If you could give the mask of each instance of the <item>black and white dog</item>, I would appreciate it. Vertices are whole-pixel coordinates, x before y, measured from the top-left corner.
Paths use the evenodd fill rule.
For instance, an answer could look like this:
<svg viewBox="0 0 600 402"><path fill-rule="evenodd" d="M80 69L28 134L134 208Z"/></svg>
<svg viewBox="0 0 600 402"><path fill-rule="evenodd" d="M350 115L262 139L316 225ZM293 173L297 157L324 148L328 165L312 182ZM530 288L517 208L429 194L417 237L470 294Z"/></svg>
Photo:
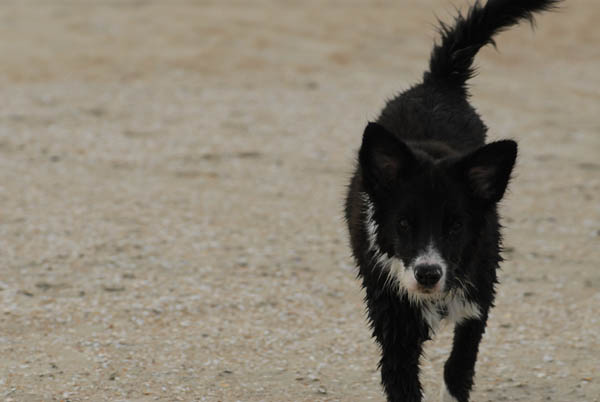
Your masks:
<svg viewBox="0 0 600 402"><path fill-rule="evenodd" d="M376 123L369 123L364 132L356 170L349 187L345 211L349 229L352 249L366 293L366 305L374 336L381 347L382 355L380 363L382 382L389 401L413 402L422 400L422 388L419 381L419 362L423 342L430 339L443 318L455 323L453 348L444 370L443 401L469 401L478 349L494 299L501 248L501 238L497 204L505 193L517 155L517 143L507 140L485 144L486 127L470 103L467 82L474 74L473 60L480 48L493 42L493 35L525 19L533 20L533 12L553 9L559 0L489 0L485 6L475 3L465 16L459 15L452 25L440 24L441 42L434 47L424 80L388 102Z"/></svg>

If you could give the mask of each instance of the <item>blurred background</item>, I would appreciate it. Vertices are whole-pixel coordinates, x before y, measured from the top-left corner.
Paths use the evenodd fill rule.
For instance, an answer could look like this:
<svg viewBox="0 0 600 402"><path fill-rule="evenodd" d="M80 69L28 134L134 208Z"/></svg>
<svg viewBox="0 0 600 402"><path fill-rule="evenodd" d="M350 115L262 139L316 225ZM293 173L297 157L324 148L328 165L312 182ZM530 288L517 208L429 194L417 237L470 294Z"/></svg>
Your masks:
<svg viewBox="0 0 600 402"><path fill-rule="evenodd" d="M0 399L17 401L78 400L323 401L383 401L376 365L379 353L370 336L342 217L343 196L365 123L375 118L387 99L421 79L435 35L436 16L447 22L466 1L429 0L291 1L2 0L0 10ZM474 401L599 401L600 389L600 174L600 3L592 0L571 0L557 13L540 15L535 33L527 24L498 36L498 50L485 48L476 60L481 74L472 81L472 101L489 127L490 139L513 138L521 143L517 174L502 208L506 230L506 249L498 298L480 351ZM423 365L427 400L437 400L442 364L448 352L451 328L446 328L428 345Z"/></svg>

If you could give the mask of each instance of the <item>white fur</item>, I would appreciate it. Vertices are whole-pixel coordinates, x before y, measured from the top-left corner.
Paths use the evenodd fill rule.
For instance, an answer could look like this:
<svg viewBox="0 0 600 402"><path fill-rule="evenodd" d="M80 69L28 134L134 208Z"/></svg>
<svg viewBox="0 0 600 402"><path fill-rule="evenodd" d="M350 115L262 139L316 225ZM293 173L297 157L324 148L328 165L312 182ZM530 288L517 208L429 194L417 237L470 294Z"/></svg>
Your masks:
<svg viewBox="0 0 600 402"><path fill-rule="evenodd" d="M451 322L456 324L468 319L481 317L481 311L479 306L475 303L467 300L463 291L454 289L449 292L443 294L438 297L432 297L426 300L421 301L420 305L421 311L424 318L433 333L436 331L440 323L444 318ZM448 314L444 316L444 311Z"/></svg>
<svg viewBox="0 0 600 402"><path fill-rule="evenodd" d="M482 313L479 305L473 302L466 300L463 290L459 290L454 292L455 294L451 301L446 305L447 310L448 314L447 319L454 323L459 323L467 319L480 318Z"/></svg>
<svg viewBox="0 0 600 402"><path fill-rule="evenodd" d="M442 386L440 396L440 401L443 402L458 402L458 400L451 395L446 386L445 383Z"/></svg>
<svg viewBox="0 0 600 402"><path fill-rule="evenodd" d="M406 296L411 303L419 307L426 322L434 333L444 316L444 310L447 314L446 318L455 324L470 318L478 318L482 315L480 308L477 304L467 300L462 289L453 289L448 292L443 292L447 269L447 264L432 244L428 245L427 249L414 260L408 269L400 259L393 257L382 251L377 243L377 233L379 229L377 223L374 219L374 205L367 194L363 192L362 196L365 208L365 226L370 250L373 255L373 259L381 274L387 275L385 284L396 288L399 294ZM443 276L438 285L438 291L430 294L418 293L413 267L419 264L437 264L442 268Z"/></svg>
<svg viewBox="0 0 600 402"><path fill-rule="evenodd" d="M421 304L421 312L424 319L427 323L430 329L431 333L435 333L441 322L443 318L442 314L438 307L438 303L430 301L429 302L425 302Z"/></svg>

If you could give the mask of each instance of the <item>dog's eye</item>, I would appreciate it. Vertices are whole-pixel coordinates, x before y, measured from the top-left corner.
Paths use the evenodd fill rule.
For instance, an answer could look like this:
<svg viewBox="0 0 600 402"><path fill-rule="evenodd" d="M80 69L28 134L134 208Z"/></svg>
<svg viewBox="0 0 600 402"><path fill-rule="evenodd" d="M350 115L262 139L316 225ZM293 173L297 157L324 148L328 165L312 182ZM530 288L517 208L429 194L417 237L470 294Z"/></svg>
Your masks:
<svg viewBox="0 0 600 402"><path fill-rule="evenodd" d="M410 230L410 223L407 219L403 218L399 220L398 225L398 231L402 233L404 233Z"/></svg>
<svg viewBox="0 0 600 402"><path fill-rule="evenodd" d="M449 228L449 233L454 235L460 233L463 227L462 222L461 222L457 220L453 220Z"/></svg>

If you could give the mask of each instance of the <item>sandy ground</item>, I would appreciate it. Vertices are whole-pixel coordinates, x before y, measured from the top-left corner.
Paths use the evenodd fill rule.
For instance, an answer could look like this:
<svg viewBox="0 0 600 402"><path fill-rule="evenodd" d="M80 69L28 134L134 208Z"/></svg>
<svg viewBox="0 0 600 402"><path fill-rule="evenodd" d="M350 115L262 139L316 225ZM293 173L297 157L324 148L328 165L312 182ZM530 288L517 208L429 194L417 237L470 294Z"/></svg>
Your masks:
<svg viewBox="0 0 600 402"><path fill-rule="evenodd" d="M0 9L0 401L84 400L317 401L383 401L376 364L379 354L367 328L360 289L351 260L342 215L342 199L364 124L377 115L385 100L420 78L433 40L435 15L447 20L454 10L448 0L248 1L145 1L3 0ZM498 40L499 52L486 48L477 59L482 75L474 80L473 101L489 126L491 138L516 138L521 150L516 179L502 209L505 216L507 251L499 294L480 353L473 401L600 401L600 67L600 3L593 0L571 0L561 13L539 18L535 34L526 26L504 34ZM437 400L442 364L448 352L451 328L447 327L428 346L422 374L429 401Z"/></svg>

